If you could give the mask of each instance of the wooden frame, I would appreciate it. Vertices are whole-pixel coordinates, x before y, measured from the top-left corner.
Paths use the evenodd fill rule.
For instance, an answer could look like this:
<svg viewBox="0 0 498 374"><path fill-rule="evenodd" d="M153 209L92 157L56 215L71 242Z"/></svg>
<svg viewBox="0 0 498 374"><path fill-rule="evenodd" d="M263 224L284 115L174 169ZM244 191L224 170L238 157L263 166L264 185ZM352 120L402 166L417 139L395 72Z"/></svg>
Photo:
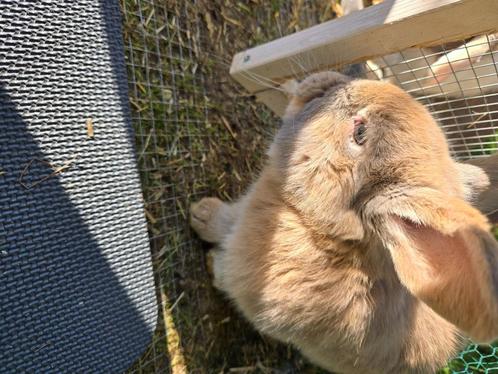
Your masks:
<svg viewBox="0 0 498 374"><path fill-rule="evenodd" d="M311 72L332 68L347 64L366 60L373 57L382 56L409 48L441 44L481 34L496 32L498 28L498 0L386 0L379 4L338 19L333 20L239 53L234 56L230 71L230 75L277 114L282 115L288 100L283 93L274 88L288 79ZM305 65L303 70L299 65Z"/></svg>

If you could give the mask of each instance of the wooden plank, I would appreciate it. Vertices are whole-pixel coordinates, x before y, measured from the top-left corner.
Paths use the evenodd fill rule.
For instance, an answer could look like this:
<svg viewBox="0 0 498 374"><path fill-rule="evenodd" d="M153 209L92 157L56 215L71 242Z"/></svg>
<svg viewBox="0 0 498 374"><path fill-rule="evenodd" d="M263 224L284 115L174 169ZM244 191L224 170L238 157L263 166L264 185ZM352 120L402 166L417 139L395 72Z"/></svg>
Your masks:
<svg viewBox="0 0 498 374"><path fill-rule="evenodd" d="M258 94L257 96L271 107L273 98L280 101L277 107L281 106L282 94L262 93L272 88L290 78L302 76L309 73L392 53L412 47L434 45L457 40L480 34L498 31L498 0L386 0L379 4L341 18L330 21L245 51L235 55L229 73L250 92Z"/></svg>
<svg viewBox="0 0 498 374"><path fill-rule="evenodd" d="M257 101L262 102L276 114L281 117L282 117L284 113L287 106L288 100L287 96L282 93L281 91L273 89L269 89L267 90L261 91L255 94Z"/></svg>

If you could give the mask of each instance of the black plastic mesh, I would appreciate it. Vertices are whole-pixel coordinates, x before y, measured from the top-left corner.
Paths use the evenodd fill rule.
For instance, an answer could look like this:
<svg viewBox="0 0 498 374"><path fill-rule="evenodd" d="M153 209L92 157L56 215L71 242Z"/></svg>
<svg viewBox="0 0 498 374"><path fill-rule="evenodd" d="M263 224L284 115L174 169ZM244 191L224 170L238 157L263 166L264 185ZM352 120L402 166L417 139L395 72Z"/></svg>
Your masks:
<svg viewBox="0 0 498 374"><path fill-rule="evenodd" d="M157 309L144 211L133 146L134 142L129 114L119 6L117 2L101 0L16 1L0 2L0 365L0 373L119 372L125 370L143 351L150 340L156 324Z"/></svg>

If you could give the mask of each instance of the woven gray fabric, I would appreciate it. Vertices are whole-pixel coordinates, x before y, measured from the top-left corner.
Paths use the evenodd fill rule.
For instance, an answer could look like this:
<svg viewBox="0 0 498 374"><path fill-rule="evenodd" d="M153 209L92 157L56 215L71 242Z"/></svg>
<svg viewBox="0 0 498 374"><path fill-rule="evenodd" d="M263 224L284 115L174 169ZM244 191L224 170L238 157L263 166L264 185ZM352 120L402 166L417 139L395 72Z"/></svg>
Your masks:
<svg viewBox="0 0 498 374"><path fill-rule="evenodd" d="M135 157L128 105L126 76L122 46L119 6L117 1L68 0L20 1L0 1L0 373L61 373L94 373L121 372L130 366L144 350L154 332L157 316L157 308L149 246ZM87 118L92 118L94 139L88 137Z"/></svg>

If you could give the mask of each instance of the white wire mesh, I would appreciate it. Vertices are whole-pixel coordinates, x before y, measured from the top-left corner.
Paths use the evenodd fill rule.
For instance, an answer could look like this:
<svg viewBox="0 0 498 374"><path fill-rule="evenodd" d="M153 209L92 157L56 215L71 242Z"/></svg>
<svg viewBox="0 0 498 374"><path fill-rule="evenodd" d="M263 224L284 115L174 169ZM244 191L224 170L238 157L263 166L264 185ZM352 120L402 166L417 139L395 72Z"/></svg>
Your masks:
<svg viewBox="0 0 498 374"><path fill-rule="evenodd" d="M458 159L463 159L486 156L498 150L498 126L496 122L498 115L498 55L495 35L486 35L435 47L410 49L369 61L365 65L368 71L367 77L389 81L403 88L428 108L437 119L447 135L452 155Z"/></svg>

